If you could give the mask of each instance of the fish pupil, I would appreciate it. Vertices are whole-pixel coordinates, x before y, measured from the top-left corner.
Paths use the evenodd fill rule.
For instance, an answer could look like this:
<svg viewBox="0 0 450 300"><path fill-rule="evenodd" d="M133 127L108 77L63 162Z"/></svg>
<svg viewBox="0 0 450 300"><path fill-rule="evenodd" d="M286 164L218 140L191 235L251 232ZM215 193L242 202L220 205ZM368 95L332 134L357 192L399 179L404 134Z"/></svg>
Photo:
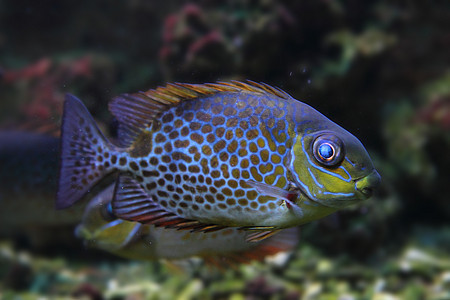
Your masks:
<svg viewBox="0 0 450 300"><path fill-rule="evenodd" d="M114 215L111 203L108 203L107 207L107 211L111 216L115 216Z"/></svg>
<svg viewBox="0 0 450 300"><path fill-rule="evenodd" d="M334 155L334 151L333 147L329 144L327 143L323 143L325 144L320 145L318 150L319 154L322 158L326 160L330 160L333 156Z"/></svg>
<svg viewBox="0 0 450 300"><path fill-rule="evenodd" d="M102 206L101 213L104 219L108 221L111 221L117 219L117 217L114 213L112 208L112 204L111 203L107 203L107 204Z"/></svg>
<svg viewBox="0 0 450 300"><path fill-rule="evenodd" d="M324 134L317 137L313 144L313 154L317 162L325 166L329 167L333 167L338 165L342 161L345 156L345 151L343 142L336 136L331 134Z"/></svg>

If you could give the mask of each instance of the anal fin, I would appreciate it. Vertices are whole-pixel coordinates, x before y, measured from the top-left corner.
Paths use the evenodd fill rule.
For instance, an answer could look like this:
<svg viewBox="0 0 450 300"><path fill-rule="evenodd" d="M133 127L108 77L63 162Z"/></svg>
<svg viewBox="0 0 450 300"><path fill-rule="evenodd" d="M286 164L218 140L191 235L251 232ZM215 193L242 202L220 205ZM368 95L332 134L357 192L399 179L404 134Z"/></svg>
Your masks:
<svg viewBox="0 0 450 300"><path fill-rule="evenodd" d="M266 258L280 253L292 251L297 245L299 241L299 227L292 227L286 229L278 230L274 232L261 241L256 241L250 245L253 245L246 250L227 253L223 255L212 255L203 257L204 261L209 265L214 266L222 270L228 269L231 267L236 267L241 264L246 264L255 261L262 261Z"/></svg>
<svg viewBox="0 0 450 300"><path fill-rule="evenodd" d="M277 229L279 230L265 231L261 231L252 233L247 236L246 241L249 242L258 242L268 238L279 232L281 230Z"/></svg>
<svg viewBox="0 0 450 300"><path fill-rule="evenodd" d="M198 221L183 218L174 213L169 211L158 203L156 199L149 195L143 188L131 175L125 174L120 174L117 181L112 202L112 207L114 215L121 219L136 222L180 230L190 230L194 232L210 232L222 229L226 227L218 224L206 224Z"/></svg>
<svg viewBox="0 0 450 300"><path fill-rule="evenodd" d="M275 227L269 226L253 226L255 227L249 226L245 226L247 227L240 227L239 229L247 231L254 231L248 235L246 239L247 242L258 242L263 240L272 236L280 231L280 229L276 229Z"/></svg>

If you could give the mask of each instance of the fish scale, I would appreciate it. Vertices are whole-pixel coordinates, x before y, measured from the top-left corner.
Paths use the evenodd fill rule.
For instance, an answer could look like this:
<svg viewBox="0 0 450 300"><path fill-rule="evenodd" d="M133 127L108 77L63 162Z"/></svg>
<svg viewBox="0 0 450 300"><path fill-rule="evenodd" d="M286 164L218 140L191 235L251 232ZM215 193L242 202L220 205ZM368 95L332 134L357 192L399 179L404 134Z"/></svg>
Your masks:
<svg viewBox="0 0 450 300"><path fill-rule="evenodd" d="M203 98L195 103L186 102L165 112L161 117L161 122L152 133L152 150L149 155L152 161L147 158L128 158L128 167L136 171L135 176L149 194L157 196L160 204L167 209L186 219L197 219L214 211L214 218L238 217L244 213L254 209L252 213L264 214L278 206L278 199L257 193L254 188L248 185L247 181L263 181L285 189L287 183L284 177L286 170L282 162L286 155L285 148L281 143L286 143L288 136L285 131L281 131L285 136L284 140L277 141L270 132L272 128L265 121L272 119L270 123L275 124L279 119L275 119L274 114L266 108L270 100L261 100L252 95L243 94L234 95L223 94L219 96ZM269 157L271 143L278 152ZM271 162L262 164L260 156ZM149 162L148 167L141 168L136 167ZM239 120L233 116L239 116Z"/></svg>
<svg viewBox="0 0 450 300"><path fill-rule="evenodd" d="M119 172L112 206L114 213L122 219L163 226L207 230L229 226L273 230L301 224L335 211L334 203L343 203L342 195L348 195L349 202L365 197L347 181L339 182L336 178L342 177L342 173L354 173L354 179L362 175L376 177L368 181L374 186L379 178L365 150L357 139L310 107L276 88L252 82L234 82L201 85L171 84L164 88L116 97L109 105L111 111L120 122L118 146L111 144L100 132L82 103L71 95L67 98L63 117L62 161L57 204L61 209L76 201L92 186L108 173ZM317 158L315 143L334 144L334 139L338 141L334 147L346 146L346 151L337 148L327 153L344 153L346 158L338 157L339 165L328 166L327 161ZM362 162L366 171L346 162L355 157ZM319 190L311 194L311 188Z"/></svg>
<svg viewBox="0 0 450 300"><path fill-rule="evenodd" d="M148 194L156 197L159 204L168 211L186 219L198 219L202 216L202 223L212 223L217 219L244 218L244 214L250 212L254 217L263 218L280 205L280 199L258 193L247 181L265 181L269 184L278 184L280 188L285 188L287 183L284 176L286 170L282 162L286 154L284 145L272 138L273 134L268 134L273 127L261 121L274 119L273 113L265 107L272 106L270 99L257 99L255 95L224 95L207 97L194 103L186 102L163 113L158 124L155 124L145 132L150 135L151 150L146 157L131 157L124 154L112 154L104 149L102 161L104 168L134 171L134 177L144 188ZM269 156L271 143L277 151L272 154L273 160ZM238 115L239 119L232 119L226 124L224 119ZM239 223L238 226L253 225L251 218L247 223ZM272 161L262 165L260 157ZM214 217L210 219L204 218L212 212ZM286 140L288 135L283 131L278 132L283 132ZM137 147L141 145L131 145Z"/></svg>

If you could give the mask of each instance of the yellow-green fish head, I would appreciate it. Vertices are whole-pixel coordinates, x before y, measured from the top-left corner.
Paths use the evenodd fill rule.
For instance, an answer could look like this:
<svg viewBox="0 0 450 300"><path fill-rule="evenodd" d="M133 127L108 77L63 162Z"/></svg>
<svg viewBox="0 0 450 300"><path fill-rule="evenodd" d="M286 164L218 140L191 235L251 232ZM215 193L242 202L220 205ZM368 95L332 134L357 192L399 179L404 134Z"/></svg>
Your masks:
<svg viewBox="0 0 450 300"><path fill-rule="evenodd" d="M304 135L297 137L291 152L289 167L293 180L302 193L308 199L326 206L338 209L371 197L372 191L380 184L380 176L374 168L373 164L366 150L358 139L337 125L333 123L324 130L310 132Z"/></svg>

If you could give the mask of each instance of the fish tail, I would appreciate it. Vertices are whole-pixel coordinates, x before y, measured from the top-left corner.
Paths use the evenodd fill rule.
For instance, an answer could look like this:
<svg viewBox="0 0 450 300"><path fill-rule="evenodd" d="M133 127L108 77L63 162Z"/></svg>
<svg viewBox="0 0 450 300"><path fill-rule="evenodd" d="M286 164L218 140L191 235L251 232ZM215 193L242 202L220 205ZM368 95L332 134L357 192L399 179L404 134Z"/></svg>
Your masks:
<svg viewBox="0 0 450 300"><path fill-rule="evenodd" d="M113 170L113 168L106 160L106 156L115 151L115 147L106 139L97 126L94 120L87 109L79 99L72 95L67 94L65 99L61 130L61 145L60 164L58 186L56 201L56 208L60 209L69 207L82 198L96 183Z"/></svg>

